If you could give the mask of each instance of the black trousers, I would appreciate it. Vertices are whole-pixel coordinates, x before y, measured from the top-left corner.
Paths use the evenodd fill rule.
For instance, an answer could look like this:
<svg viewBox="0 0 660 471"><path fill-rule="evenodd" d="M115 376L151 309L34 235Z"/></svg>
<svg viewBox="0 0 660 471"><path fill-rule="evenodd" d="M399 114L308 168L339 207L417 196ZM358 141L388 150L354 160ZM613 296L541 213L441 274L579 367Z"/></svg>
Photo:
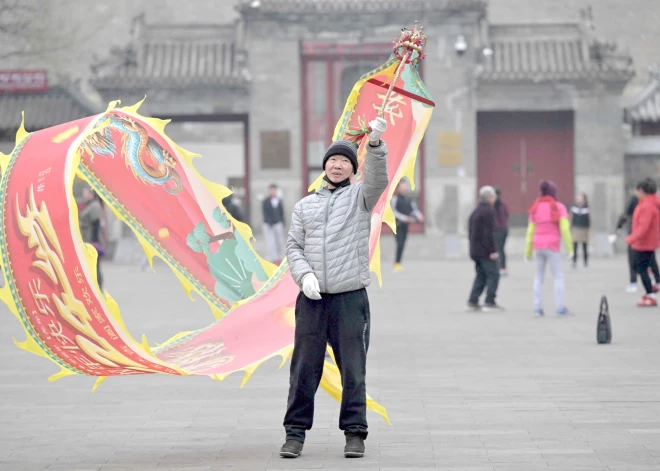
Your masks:
<svg viewBox="0 0 660 471"><path fill-rule="evenodd" d="M508 235L508 228L495 228L494 233L495 241L497 250L499 255L498 261L500 269L506 269L506 255L504 249Z"/></svg>
<svg viewBox="0 0 660 471"><path fill-rule="evenodd" d="M102 292L103 290L103 275L101 269L101 264L102 256L98 256L97 261L97 270L96 268L97 276L97 282L99 287Z"/></svg>
<svg viewBox="0 0 660 471"><path fill-rule="evenodd" d="M295 313L296 322L294 348L290 371L290 385L287 410L284 420L286 439L304 442L306 431L312 429L314 410L314 399L322 376L326 347L330 342L342 379L342 397L339 421L339 428L345 432L367 437L366 395L366 358L369 345L370 327L370 311L366 288L355 291L337 294L322 294L322 300L311 300L301 292L297 297Z"/></svg>
<svg viewBox="0 0 660 471"><path fill-rule="evenodd" d="M408 233L408 224L397 220L396 223L396 260L395 258L396 263L401 263L401 261Z"/></svg>
<svg viewBox="0 0 660 471"><path fill-rule="evenodd" d="M634 260L636 269L641 279L647 294L652 294L652 285L648 270L651 266L651 262L654 258L654 251L634 251Z"/></svg>
<svg viewBox="0 0 660 471"><path fill-rule="evenodd" d="M588 263L588 244L585 242L581 244L583 249L583 255L585 267ZM578 247L580 244L574 241L573 246L574 246L573 261L574 264L577 263L578 255Z"/></svg>
<svg viewBox="0 0 660 471"><path fill-rule="evenodd" d="M498 262L488 259L480 259L475 262L476 275L469 300L470 303L477 304L485 288L487 291L485 302L488 304L494 304L500 276L499 271Z"/></svg>
<svg viewBox="0 0 660 471"><path fill-rule="evenodd" d="M628 247L628 257L630 277L630 283L637 283L637 276L638 272L635 263L635 252L629 244ZM660 271L655 254L653 251L653 255L650 263L650 267L652 271L654 278L655 284L660 283Z"/></svg>

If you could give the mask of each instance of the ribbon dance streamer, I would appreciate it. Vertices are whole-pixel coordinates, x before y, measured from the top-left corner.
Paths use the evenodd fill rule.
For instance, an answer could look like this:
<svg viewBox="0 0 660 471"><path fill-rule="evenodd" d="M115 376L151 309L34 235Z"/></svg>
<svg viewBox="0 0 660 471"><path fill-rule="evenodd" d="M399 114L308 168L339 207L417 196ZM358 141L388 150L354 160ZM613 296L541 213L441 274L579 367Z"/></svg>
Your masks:
<svg viewBox="0 0 660 471"><path fill-rule="evenodd" d="M262 362L276 356L282 357L282 366L292 353L295 323L294 310L299 287L293 282L286 259L278 268L262 259L251 246L251 228L233 219L220 202L231 190L203 179L193 166L195 155L177 146L165 134L166 121L139 115L139 104L121 109L115 101L101 114L32 133L19 128L13 153L0 156L0 251L4 283L0 297L26 330L26 341L16 342L19 347L57 363L61 371L48 378L52 380L73 374L99 376L95 388L108 376L144 374L205 375L220 381L236 371L244 372L243 386ZM119 219L132 229L149 258L160 257L177 276L189 297L195 291L210 307L216 321L204 329L178 333L158 347L150 347L144 335L138 342L126 329L117 304L107 291L102 293L96 281L97 249L82 241L72 189L75 176L85 179ZM434 106L417 70L426 38L418 28L402 31L387 62L357 81L335 130L334 139L352 139L360 144L357 182L362 178L366 141L363 123L380 113L390 124L383 138L388 144L389 185L373 211L370 244L371 269L380 276L379 240L382 221L396 228L389 202L398 181L405 176L413 182L415 158ZM326 360L321 385L332 397L341 400L341 379L335 362ZM385 409L368 397L368 406L389 421Z"/></svg>

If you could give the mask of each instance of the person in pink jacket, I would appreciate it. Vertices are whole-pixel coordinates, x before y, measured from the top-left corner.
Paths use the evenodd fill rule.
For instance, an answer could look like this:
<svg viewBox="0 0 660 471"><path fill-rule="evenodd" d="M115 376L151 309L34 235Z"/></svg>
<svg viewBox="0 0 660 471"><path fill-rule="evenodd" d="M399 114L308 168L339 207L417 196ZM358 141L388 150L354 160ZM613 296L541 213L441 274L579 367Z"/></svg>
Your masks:
<svg viewBox="0 0 660 471"><path fill-rule="evenodd" d="M544 180L540 182L540 195L529 210L529 221L527 233L525 257L530 260L533 251L536 261L536 274L534 284L534 307L536 316L543 316L542 295L546 264L549 264L554 283L555 306L557 315L571 315L564 302L564 276L561 261L560 247L562 239L572 258L573 248L567 209L563 204L557 201L557 187L552 181Z"/></svg>

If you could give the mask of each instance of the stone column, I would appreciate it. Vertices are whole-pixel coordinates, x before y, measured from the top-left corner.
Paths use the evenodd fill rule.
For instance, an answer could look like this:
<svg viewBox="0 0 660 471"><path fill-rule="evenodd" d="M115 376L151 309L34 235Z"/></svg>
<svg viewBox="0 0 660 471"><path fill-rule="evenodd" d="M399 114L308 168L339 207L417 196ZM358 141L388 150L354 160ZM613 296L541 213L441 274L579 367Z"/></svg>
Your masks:
<svg viewBox="0 0 660 471"><path fill-rule="evenodd" d="M286 27L265 21L250 24L249 35L247 42L249 67L252 78L250 94L250 127L251 216L251 225L255 233L261 232L262 222L261 200L267 193L268 184L275 183L282 189L285 208L285 219L288 224L294 204L299 200L302 193L301 124L301 65L298 35L286 33L277 29ZM289 168L264 168L262 161L262 132L282 131L288 133L289 141Z"/></svg>
<svg viewBox="0 0 660 471"><path fill-rule="evenodd" d="M478 37L477 18L449 20L440 26L427 31L432 43L427 46L429 55L424 64L424 80L436 104L435 110L424 139L425 157L427 236L442 243L445 257L452 258L460 257L464 252L461 240L466 233L468 217L475 203L476 165L476 125L474 68L476 64ZM468 45L465 55L459 57L453 45L459 35L463 35Z"/></svg>
<svg viewBox="0 0 660 471"><path fill-rule="evenodd" d="M620 104L620 87L607 88L599 84L594 91L580 91L575 100L575 192L585 192L589 199L591 212L593 251L600 256L612 256L614 250L608 240L608 235L614 231L617 219L623 210L624 180L624 146L621 109Z"/></svg>

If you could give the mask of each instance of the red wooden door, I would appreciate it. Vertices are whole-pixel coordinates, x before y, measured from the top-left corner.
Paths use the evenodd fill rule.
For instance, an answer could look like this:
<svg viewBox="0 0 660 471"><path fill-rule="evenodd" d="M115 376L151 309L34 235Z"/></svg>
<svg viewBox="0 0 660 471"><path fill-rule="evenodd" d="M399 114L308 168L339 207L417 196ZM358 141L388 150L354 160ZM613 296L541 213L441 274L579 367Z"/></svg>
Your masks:
<svg viewBox="0 0 660 471"><path fill-rule="evenodd" d="M521 226L527 223L527 210L538 195L538 183L544 179L552 180L558 186L559 200L567 204L573 200L574 184L573 164L574 160L573 111L562 111L558 112L482 112L477 115L477 168L478 186L491 185L501 188L502 200L507 204L511 217L510 222L511 226Z"/></svg>
<svg viewBox="0 0 660 471"><path fill-rule="evenodd" d="M302 116L303 196L308 194L307 188L322 172L322 157L333 136L335 126L343 111L346 100L353 87L360 77L381 65L391 53L391 44L360 44L304 43L301 50L302 74ZM424 214L424 146L422 142L419 149L415 174L418 207ZM411 224L409 231L415 233L424 232L424 224ZM389 226L383 225L383 233L391 233ZM419 73L423 76L422 68Z"/></svg>

